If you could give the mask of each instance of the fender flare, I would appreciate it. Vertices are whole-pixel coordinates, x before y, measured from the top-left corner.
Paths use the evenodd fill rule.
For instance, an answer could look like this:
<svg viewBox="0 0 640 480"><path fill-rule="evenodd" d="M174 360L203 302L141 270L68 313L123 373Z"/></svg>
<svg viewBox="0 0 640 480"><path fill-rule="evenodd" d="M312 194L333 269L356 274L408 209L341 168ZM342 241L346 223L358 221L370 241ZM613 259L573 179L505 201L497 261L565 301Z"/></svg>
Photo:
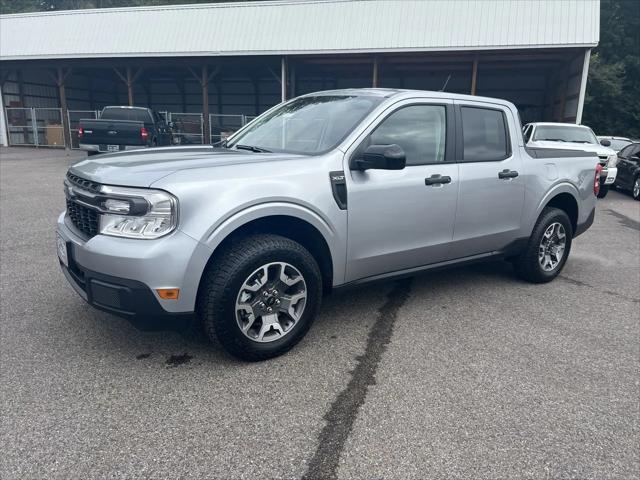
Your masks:
<svg viewBox="0 0 640 480"><path fill-rule="evenodd" d="M578 207L578 216L579 218L580 200L579 202L580 197L578 189L572 184L568 182L563 182L553 186L547 193L546 193L537 206L533 216L534 217L529 219L529 225L531 226L529 234L532 232L536 222L543 210L550 201L559 194L566 193L571 195L574 199Z"/></svg>
<svg viewBox="0 0 640 480"><path fill-rule="evenodd" d="M296 203L283 201L273 201L251 205L234 212L216 225L201 241L213 254L219 245L232 233L243 226L255 220L270 216L289 216L308 223L318 231L326 243L330 252L333 271L333 278L334 282L344 278L344 260L346 253L346 239L344 246L332 225L318 213L307 207Z"/></svg>

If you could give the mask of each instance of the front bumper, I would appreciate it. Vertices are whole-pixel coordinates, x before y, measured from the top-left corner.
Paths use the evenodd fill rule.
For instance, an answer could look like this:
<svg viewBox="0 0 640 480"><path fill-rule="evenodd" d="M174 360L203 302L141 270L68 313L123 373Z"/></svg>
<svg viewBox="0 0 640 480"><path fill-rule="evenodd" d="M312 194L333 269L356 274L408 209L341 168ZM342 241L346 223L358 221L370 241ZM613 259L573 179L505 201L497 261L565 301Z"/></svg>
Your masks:
<svg viewBox="0 0 640 480"><path fill-rule="evenodd" d="M86 301L97 308L125 317L153 318L181 314L190 314L194 312L200 278L212 252L206 246L178 230L164 237L154 240L129 239L97 235L89 239L84 238L74 227L64 213L58 218L57 231L66 244L69 268L61 264L64 275L76 292ZM179 298L175 300L161 299L155 290L160 288L180 288Z"/></svg>

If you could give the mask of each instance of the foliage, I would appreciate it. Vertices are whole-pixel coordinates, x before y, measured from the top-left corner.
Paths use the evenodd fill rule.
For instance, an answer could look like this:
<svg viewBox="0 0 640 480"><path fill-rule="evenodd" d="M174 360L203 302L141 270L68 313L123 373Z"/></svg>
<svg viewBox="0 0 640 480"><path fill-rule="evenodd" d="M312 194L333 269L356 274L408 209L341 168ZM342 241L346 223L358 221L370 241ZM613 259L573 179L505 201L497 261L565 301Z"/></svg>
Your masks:
<svg viewBox="0 0 640 480"><path fill-rule="evenodd" d="M220 3L222 0L0 0L0 13L4 14L43 11L51 11L76 9L99 8L128 7L145 6L209 3ZM247 1L245 0L224 0L225 1Z"/></svg>
<svg viewBox="0 0 640 480"><path fill-rule="evenodd" d="M594 51L591 59L582 124L591 126L598 135L613 135L640 138L640 0L601 0L601 13L600 44Z"/></svg>

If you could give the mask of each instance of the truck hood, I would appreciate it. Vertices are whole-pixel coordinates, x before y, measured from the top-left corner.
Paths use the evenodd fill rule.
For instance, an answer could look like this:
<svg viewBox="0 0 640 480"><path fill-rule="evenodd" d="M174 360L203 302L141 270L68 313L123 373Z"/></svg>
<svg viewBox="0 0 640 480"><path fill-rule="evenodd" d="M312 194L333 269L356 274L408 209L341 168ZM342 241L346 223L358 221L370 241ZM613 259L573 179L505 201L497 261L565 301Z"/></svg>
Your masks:
<svg viewBox="0 0 640 480"><path fill-rule="evenodd" d="M239 164L300 159L301 155L278 153L255 153L247 151L218 148L207 146L195 146L193 147L165 147L107 154L91 157L72 166L70 172L83 178L99 183L113 185L137 187L147 187L164 177L181 170Z"/></svg>
<svg viewBox="0 0 640 480"><path fill-rule="evenodd" d="M598 144L588 144L567 142L534 140L529 142L527 145L528 147L547 148L570 150L580 150L595 153L600 156L606 156L615 155L615 152L611 149Z"/></svg>

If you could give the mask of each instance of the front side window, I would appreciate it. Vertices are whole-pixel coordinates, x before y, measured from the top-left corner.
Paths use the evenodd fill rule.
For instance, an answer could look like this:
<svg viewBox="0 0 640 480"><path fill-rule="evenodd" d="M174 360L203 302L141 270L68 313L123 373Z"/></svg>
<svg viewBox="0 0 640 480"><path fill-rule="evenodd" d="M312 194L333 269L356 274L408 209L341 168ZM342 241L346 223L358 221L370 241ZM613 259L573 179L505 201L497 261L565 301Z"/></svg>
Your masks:
<svg viewBox="0 0 640 480"><path fill-rule="evenodd" d="M507 138L506 118L503 112L499 110L473 107L461 107L462 121L463 143L463 159L467 162L500 161L508 157L510 153Z"/></svg>
<svg viewBox="0 0 640 480"><path fill-rule="evenodd" d="M587 127L565 125L539 125L536 129L534 136L534 140L541 141L552 141L591 144L599 144L599 143L594 133Z"/></svg>
<svg viewBox="0 0 640 480"><path fill-rule="evenodd" d="M269 151L309 154L318 154L335 148L384 98L372 96L321 95L298 98L255 120L251 126L232 138L226 147L249 146Z"/></svg>
<svg viewBox="0 0 640 480"><path fill-rule="evenodd" d="M359 150L363 149L370 145L384 145L397 144L404 150L406 157L406 166L417 165L441 162L445 161L446 125L446 107L441 105L413 105L401 108L385 118L367 138Z"/></svg>

